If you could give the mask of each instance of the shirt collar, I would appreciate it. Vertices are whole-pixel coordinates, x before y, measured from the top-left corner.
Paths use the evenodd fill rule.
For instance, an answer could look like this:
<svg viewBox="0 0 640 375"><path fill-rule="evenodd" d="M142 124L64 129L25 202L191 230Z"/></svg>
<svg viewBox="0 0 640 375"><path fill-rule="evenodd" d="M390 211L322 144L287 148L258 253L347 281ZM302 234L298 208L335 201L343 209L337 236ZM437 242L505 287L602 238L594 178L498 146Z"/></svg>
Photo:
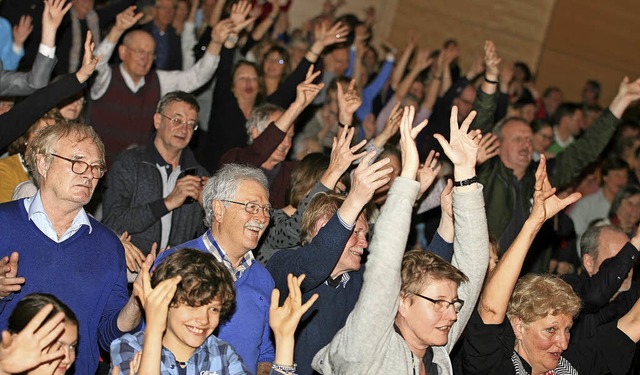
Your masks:
<svg viewBox="0 0 640 375"><path fill-rule="evenodd" d="M342 286L342 288L346 288L346 286L350 279L348 272L344 272L340 277L341 278L331 279L331 277L330 277L325 280L325 284L331 287L336 288L339 286Z"/></svg>
<svg viewBox="0 0 640 375"><path fill-rule="evenodd" d="M213 254L218 260L223 263L230 272L234 281L242 277L243 273L254 263L255 259L252 252L248 251L242 258L238 267L234 268L227 254L217 242L209 229L202 237L204 243L209 252Z"/></svg>
<svg viewBox="0 0 640 375"><path fill-rule="evenodd" d="M134 93L144 86L145 82L145 78L143 77L142 76L138 83L139 84L135 84L133 80L126 70L124 68L122 62L119 66L120 71L122 75L126 85L128 86L130 90L134 92Z"/></svg>
<svg viewBox="0 0 640 375"><path fill-rule="evenodd" d="M24 200L25 207L27 211L29 220L33 222L44 233L51 238L50 234L51 232L55 235L52 222L45 211L42 200L40 190L33 196ZM80 229L82 225L88 225L90 234L92 231L92 226L84 208L81 208L72 222L71 226L67 230L60 238L52 238L61 242L72 235Z"/></svg>

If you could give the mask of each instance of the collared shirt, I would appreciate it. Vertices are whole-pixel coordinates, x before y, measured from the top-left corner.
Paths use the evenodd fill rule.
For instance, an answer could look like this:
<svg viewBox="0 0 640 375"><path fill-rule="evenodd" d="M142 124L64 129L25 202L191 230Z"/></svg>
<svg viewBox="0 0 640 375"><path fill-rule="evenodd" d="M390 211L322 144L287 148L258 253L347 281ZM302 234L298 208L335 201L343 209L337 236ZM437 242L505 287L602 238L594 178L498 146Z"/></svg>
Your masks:
<svg viewBox="0 0 640 375"><path fill-rule="evenodd" d="M324 283L328 286L335 288L339 287L337 286L342 286L342 288L346 288L346 286L350 279L348 272L342 274L339 280L337 279L331 279L331 277L328 278Z"/></svg>
<svg viewBox="0 0 640 375"><path fill-rule="evenodd" d="M40 231L52 240L58 243L64 242L67 239L74 235L83 225L88 225L90 234L92 230L92 227L88 216L83 208L80 209L70 226L59 239L50 219L44 209L41 197L40 191L39 189L35 196L24 199L24 205L27 212L29 220L33 222L37 226Z"/></svg>
<svg viewBox="0 0 640 375"><path fill-rule="evenodd" d="M238 267L234 269L233 265L226 252L222 249L213 236L209 229L202 237L203 241L209 252L213 254L230 272L234 282L241 278L245 270L247 270L253 263L255 259L251 251L248 251L242 258Z"/></svg>
<svg viewBox="0 0 640 375"><path fill-rule="evenodd" d="M232 347L212 334L205 341L201 346L197 348L185 364L185 368L181 368L172 352L163 345L161 354L160 373L165 374L175 374L184 373L188 375L215 374L219 375L232 374L250 374L250 371ZM142 331L135 334L126 334L112 343L110 349L112 366L119 366L121 375L133 374L128 368L136 353L142 350L144 335Z"/></svg>

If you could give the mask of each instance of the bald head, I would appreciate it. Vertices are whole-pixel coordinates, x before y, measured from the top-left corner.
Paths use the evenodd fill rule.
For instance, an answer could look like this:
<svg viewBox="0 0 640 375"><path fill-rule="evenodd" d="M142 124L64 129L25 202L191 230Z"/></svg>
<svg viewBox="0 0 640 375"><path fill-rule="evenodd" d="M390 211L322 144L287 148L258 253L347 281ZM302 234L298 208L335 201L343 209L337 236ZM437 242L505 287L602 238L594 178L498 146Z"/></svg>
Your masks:
<svg viewBox="0 0 640 375"><path fill-rule="evenodd" d="M143 77L147 75L154 61L155 47L155 42L152 36L147 32L140 30L135 30L128 33L123 39L123 43L119 48L119 53L124 69L136 83Z"/></svg>

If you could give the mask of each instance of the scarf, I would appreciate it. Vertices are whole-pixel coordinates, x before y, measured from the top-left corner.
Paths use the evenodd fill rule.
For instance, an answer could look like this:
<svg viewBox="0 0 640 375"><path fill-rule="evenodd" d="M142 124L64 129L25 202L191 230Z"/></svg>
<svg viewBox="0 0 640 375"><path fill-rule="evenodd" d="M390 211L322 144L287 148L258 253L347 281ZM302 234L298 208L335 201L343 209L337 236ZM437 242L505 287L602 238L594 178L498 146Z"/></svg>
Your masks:
<svg viewBox="0 0 640 375"><path fill-rule="evenodd" d="M71 10L72 41L71 48L69 52L69 73L74 73L79 69L82 60L82 56L80 56L80 52L85 40L85 35L82 35L80 21L77 16L74 7ZM92 39L96 46L100 44L100 34L99 19L97 14L93 8L86 16L86 20L88 28L92 33Z"/></svg>
<svg viewBox="0 0 640 375"><path fill-rule="evenodd" d="M546 372L546 375L579 375L578 371L563 357L561 357L555 369ZM523 364L519 355L514 351L511 358L515 371L515 375L529 375Z"/></svg>

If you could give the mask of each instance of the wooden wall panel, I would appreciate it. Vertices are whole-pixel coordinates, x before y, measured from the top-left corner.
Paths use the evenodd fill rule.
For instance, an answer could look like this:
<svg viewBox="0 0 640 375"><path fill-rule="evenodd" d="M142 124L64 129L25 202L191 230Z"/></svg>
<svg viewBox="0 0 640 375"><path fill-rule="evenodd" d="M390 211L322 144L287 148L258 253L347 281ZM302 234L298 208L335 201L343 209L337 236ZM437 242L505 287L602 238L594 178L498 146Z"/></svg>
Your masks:
<svg viewBox="0 0 640 375"><path fill-rule="evenodd" d="M400 0L390 36L390 40L400 47L405 45L407 33L411 30L416 30L421 37L422 45L428 48L439 48L445 39L454 38L458 40L462 49L461 63L464 69L470 63L476 53L480 53L484 40L489 39L495 41L504 60L508 61L523 60L533 67L537 65L544 40L548 23L551 17L555 0L541 0L533 1L505 0L483 1L464 0L446 1Z"/></svg>
<svg viewBox="0 0 640 375"><path fill-rule="evenodd" d="M640 51L637 47L640 43L640 35L637 31L637 17L640 13L640 2L633 0L624 0L613 2L601 1L557 0L556 9L549 26L546 40L539 66L538 87L543 88L552 84L559 86L564 92L567 100L579 100L582 87L586 79L598 79L604 87L600 102L604 106L611 100L617 91L619 83L624 75L634 78L640 75Z"/></svg>

